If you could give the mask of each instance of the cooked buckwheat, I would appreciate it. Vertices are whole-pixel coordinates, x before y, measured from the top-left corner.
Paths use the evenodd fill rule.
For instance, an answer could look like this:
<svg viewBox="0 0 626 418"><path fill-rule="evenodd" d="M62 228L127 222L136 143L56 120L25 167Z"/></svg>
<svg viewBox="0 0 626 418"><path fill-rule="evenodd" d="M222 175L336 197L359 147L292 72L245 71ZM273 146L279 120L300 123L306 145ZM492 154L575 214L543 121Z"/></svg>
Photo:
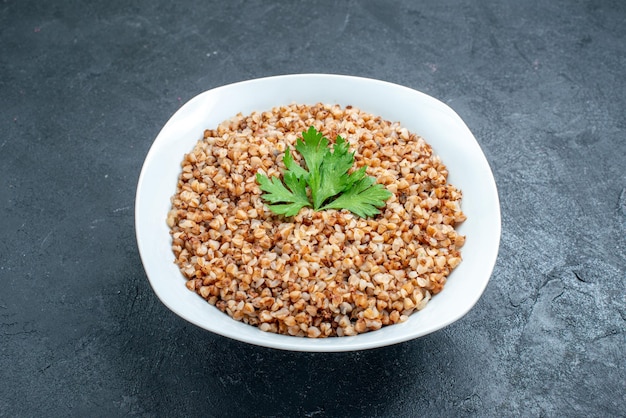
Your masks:
<svg viewBox="0 0 626 418"><path fill-rule="evenodd" d="M461 192L447 182L447 169L425 140L400 125L350 107L317 103L313 106L294 104L248 115L239 114L204 133L204 137L184 158L177 188L167 220L171 233L175 261L187 280L187 287L236 320L259 327L263 331L314 338L355 335L407 320L409 315L423 308L433 296L441 291L449 274L461 261L460 249L466 240L454 227L466 219L460 207ZM360 218L347 211L326 210L318 212L306 207L291 219L276 215L265 206L255 176L257 172L279 177L284 169L282 158L287 146L294 148L297 137L311 125L332 140L339 134L346 139L355 153L355 167L367 166L367 173L393 193L380 214L372 218Z"/></svg>

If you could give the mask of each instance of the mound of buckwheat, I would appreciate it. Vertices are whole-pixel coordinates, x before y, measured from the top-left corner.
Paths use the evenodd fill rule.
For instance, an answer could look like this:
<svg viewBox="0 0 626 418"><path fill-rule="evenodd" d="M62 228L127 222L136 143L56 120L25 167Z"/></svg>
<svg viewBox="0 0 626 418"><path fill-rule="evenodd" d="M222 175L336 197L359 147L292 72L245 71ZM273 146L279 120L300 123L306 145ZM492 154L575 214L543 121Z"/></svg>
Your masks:
<svg viewBox="0 0 626 418"><path fill-rule="evenodd" d="M461 261L460 249L466 238L456 232L455 226L466 219L460 207L462 192L447 182L447 169L425 140L394 122L390 122L352 107L318 103L314 105L293 104L247 115L240 114L205 132L192 151L185 155L167 223L170 227L175 261L185 278L187 287L236 320L258 327L264 331L311 338L355 335L407 320L409 315L425 307L429 300L443 289L448 275ZM366 173L392 193L378 216L361 218L347 211L327 210L317 212L305 207L294 218L273 214L263 201L255 175L280 176L285 167L282 158L287 147L294 148L297 138L311 126L333 140L338 134L346 139L354 152L355 168L367 166Z"/></svg>

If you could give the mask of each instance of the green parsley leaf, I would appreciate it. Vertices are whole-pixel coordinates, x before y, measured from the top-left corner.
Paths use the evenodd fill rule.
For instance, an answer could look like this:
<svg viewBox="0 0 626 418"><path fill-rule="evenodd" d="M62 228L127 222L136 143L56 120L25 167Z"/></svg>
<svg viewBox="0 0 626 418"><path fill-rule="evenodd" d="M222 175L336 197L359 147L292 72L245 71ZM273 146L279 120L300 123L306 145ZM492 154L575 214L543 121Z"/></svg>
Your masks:
<svg viewBox="0 0 626 418"><path fill-rule="evenodd" d="M361 217L374 216L392 194L382 184L375 184L375 179L365 175L366 166L350 172L354 164L354 152L349 152L348 142L338 135L331 151L329 140L312 126L306 131L302 132L302 138L297 140L295 148L302 156L306 165L306 170L295 161L288 146L283 159L286 170L283 176L284 185L277 177L270 178L259 173L256 177L262 191L267 192L262 196L270 203L269 207L274 213L290 216L296 215L302 207L309 206L315 210L334 209L346 209Z"/></svg>
<svg viewBox="0 0 626 418"><path fill-rule="evenodd" d="M272 177L271 180L266 176L257 172L256 179L259 184L262 191L267 192L262 196L270 203L269 207L274 213L286 216L295 216L303 207L311 205L308 198L306 190L306 183L303 179L299 179L292 173L286 173L284 176L286 188L277 177ZM281 204L275 204L279 202L284 202Z"/></svg>
<svg viewBox="0 0 626 418"><path fill-rule="evenodd" d="M295 162L292 155L291 156L291 151L289 147L287 147L283 160L285 166L289 172L291 172L298 178L308 179L308 174L310 174Z"/></svg>
<svg viewBox="0 0 626 418"><path fill-rule="evenodd" d="M339 194L349 187L349 181L350 177L348 172L354 163L354 153L349 153L347 143L343 138L338 137L331 153L330 151L326 153L325 158L319 169L319 176L313 177L316 181L319 180L319 183L310 182L311 192L313 200L313 207L317 210L330 198Z"/></svg>
<svg viewBox="0 0 626 418"><path fill-rule="evenodd" d="M383 206L386 199L390 197L391 193L380 184L373 184L375 180L371 177L363 177L352 187L347 190L334 200L320 208L323 209L347 209L361 217L373 216L379 212L379 208Z"/></svg>
<svg viewBox="0 0 626 418"><path fill-rule="evenodd" d="M302 132L302 139L297 139L296 144L296 150L301 154L305 161L309 173L315 175L319 174L320 167L325 158L330 152L328 148L329 143L328 139L324 137L322 133L317 131L312 125L308 131Z"/></svg>

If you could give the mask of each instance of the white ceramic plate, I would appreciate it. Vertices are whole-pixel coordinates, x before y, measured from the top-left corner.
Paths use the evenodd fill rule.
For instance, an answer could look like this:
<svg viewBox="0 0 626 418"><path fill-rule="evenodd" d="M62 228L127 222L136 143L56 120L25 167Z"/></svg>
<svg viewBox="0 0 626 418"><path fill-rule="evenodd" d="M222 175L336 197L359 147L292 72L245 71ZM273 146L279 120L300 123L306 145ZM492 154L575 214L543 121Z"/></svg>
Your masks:
<svg viewBox="0 0 626 418"><path fill-rule="evenodd" d="M300 351L331 352L368 349L397 343L420 337L449 325L465 315L477 302L489 281L497 256L501 230L500 209L496 185L488 163L472 133L458 115L445 104L416 90L382 81L349 76L317 74L279 76L252 80L219 87L200 94L181 107L165 125L155 140L145 160L138 182L135 211L136 233L139 251L150 283L156 294L169 309L195 325L221 335L261 346ZM423 310L415 313L405 323L384 327L379 330L351 337L312 339L265 333L255 327L235 321L186 288L184 278L174 263L166 217L170 207L170 198L174 194L183 156L191 150L207 128L214 128L221 122L239 113L248 114L256 110L269 110L275 106L293 103L311 104L320 102L354 106L392 121L398 121L411 131L425 138L449 169L449 182L463 191L462 208L468 219L458 228L467 237L462 251L463 261L451 274L443 291L432 299Z"/></svg>

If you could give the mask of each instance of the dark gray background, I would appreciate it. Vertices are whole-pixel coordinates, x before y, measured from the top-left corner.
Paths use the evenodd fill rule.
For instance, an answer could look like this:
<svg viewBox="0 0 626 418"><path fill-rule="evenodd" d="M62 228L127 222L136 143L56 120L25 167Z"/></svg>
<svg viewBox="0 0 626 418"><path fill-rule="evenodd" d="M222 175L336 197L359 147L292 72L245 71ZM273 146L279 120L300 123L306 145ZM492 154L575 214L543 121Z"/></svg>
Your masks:
<svg viewBox="0 0 626 418"><path fill-rule="evenodd" d="M590 0L523 1L472 0L386 1L133 1L41 1L1 0L0 9L0 416L456 416L625 416L626 370L626 132L626 2ZM143 272L134 237L134 193L143 158L163 124L185 101L205 90L232 82L269 75L307 72L339 73L377 78L419 89L447 103L462 116L481 144L494 172L501 199L503 231L499 257L490 283L475 309L457 323L421 339L381 349L342 354L310 354L277 351L234 342L199 329L176 317L156 299Z"/></svg>

